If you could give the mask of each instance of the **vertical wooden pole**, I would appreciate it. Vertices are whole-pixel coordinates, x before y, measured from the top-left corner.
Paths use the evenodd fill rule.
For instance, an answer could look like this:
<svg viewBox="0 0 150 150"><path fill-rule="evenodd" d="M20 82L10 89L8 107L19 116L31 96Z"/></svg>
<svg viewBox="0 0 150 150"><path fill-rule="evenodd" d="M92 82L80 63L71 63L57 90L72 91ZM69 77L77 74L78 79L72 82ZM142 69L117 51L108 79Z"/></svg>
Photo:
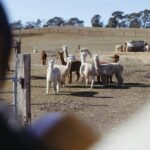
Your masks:
<svg viewBox="0 0 150 150"><path fill-rule="evenodd" d="M17 67L18 72L17 77L18 80L17 85L17 97L18 119L22 126L23 125L29 125L31 122L31 108L30 93L30 70L31 58L30 54L22 54L24 55L18 54Z"/></svg>

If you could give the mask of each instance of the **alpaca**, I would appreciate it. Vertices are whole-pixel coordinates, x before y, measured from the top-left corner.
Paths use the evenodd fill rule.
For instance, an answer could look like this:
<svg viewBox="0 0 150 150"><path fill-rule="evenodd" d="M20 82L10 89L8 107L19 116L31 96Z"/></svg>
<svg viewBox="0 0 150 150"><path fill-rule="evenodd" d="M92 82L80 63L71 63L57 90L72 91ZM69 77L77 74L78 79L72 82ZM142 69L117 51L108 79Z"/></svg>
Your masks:
<svg viewBox="0 0 150 150"><path fill-rule="evenodd" d="M35 46L33 52L36 53L38 52L37 46L36 48Z"/></svg>
<svg viewBox="0 0 150 150"><path fill-rule="evenodd" d="M42 61L42 65L46 65L47 55L45 51L42 51L41 56Z"/></svg>
<svg viewBox="0 0 150 150"><path fill-rule="evenodd" d="M88 63L86 63L87 52L81 52L80 57L81 57L81 61L80 74L81 76L84 80L86 85L88 85L89 79L90 76L91 78L91 87L92 89L94 84L95 78L95 68L92 64Z"/></svg>
<svg viewBox="0 0 150 150"><path fill-rule="evenodd" d="M90 57L92 57L92 55L88 48L81 48L79 44L78 47L80 54L82 53L83 52L87 52L85 53L89 54ZM80 55L80 56L81 56L82 55Z"/></svg>
<svg viewBox="0 0 150 150"><path fill-rule="evenodd" d="M60 70L61 76L61 84L64 88L65 84L65 81L67 76L69 75L71 67L72 61L70 58L69 60L68 60L66 65L55 65L56 68L57 66Z"/></svg>
<svg viewBox="0 0 150 150"><path fill-rule="evenodd" d="M113 57L110 58L113 58L113 63L117 63L119 61L119 55L114 55ZM112 79L113 75L110 76L107 76L107 83L113 83ZM100 62L101 64L109 64L105 62ZM102 77L102 81L104 84L103 77ZM98 81L100 83L100 79L98 79ZM99 76L99 78L101 77ZM98 76L97 77L98 77Z"/></svg>
<svg viewBox="0 0 150 150"><path fill-rule="evenodd" d="M150 44L149 46L146 42L144 48L144 52L150 52Z"/></svg>
<svg viewBox="0 0 150 150"><path fill-rule="evenodd" d="M106 85L107 83L107 76L113 76L111 75L115 74L117 80L117 84L123 84L123 76L122 78L123 70L123 66L117 63L104 64L100 64L100 61L98 55L95 55L94 58L95 67L96 71L97 74L102 76L104 79Z"/></svg>
<svg viewBox="0 0 150 150"><path fill-rule="evenodd" d="M59 93L59 89L61 77L61 74L59 68L55 67L54 66L54 59L51 59L50 61L49 59L47 72L46 81L47 79L46 94L50 93L49 92L49 88L51 85L52 83L53 85L54 90L53 88L53 90L54 94Z"/></svg>
<svg viewBox="0 0 150 150"><path fill-rule="evenodd" d="M79 80L80 74L79 72L81 64L81 61L75 60L77 61L73 61L71 65L69 76L69 83L72 83L72 72L76 72L77 78L76 82ZM58 50L58 54L61 61L62 65L66 65L67 63L64 59L64 54L63 56L64 52L59 52Z"/></svg>
<svg viewBox="0 0 150 150"><path fill-rule="evenodd" d="M124 50L124 45L123 44L121 45L116 45L115 48L115 52L123 52Z"/></svg>
<svg viewBox="0 0 150 150"><path fill-rule="evenodd" d="M76 57L72 54L68 54L68 49L67 45L64 45L63 48L62 48L65 55L65 60L67 63L68 59L72 59L70 60L74 61L76 60Z"/></svg>

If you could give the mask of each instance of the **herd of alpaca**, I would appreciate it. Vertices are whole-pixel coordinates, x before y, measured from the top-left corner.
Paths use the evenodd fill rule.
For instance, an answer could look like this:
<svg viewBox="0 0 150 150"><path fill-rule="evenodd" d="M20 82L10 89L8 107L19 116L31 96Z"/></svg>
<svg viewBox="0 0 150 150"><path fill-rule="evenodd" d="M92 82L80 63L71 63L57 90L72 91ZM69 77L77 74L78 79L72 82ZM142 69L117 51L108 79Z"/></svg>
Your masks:
<svg viewBox="0 0 150 150"><path fill-rule="evenodd" d="M132 41L125 42L124 44L116 45L115 48L115 52L150 52L150 45L148 43L144 43L146 42L139 40L141 41L136 41L132 40Z"/></svg>
<svg viewBox="0 0 150 150"><path fill-rule="evenodd" d="M88 63L86 60L88 56L92 57L92 55L90 51L86 48L81 48L79 45L78 47L80 55L80 59L82 60L77 60L75 56L72 54L68 54L68 47L63 45L62 52L58 51L58 55L61 62L61 65L54 64L54 59L49 59L48 62L47 76L46 78L47 82L46 89L46 93L47 95L49 93L49 89L51 85L53 86L53 90L54 94L60 93L59 92L60 86L64 87L66 82L66 78L68 77L69 78L68 83L72 83L72 72L75 72L77 76L76 83L79 79L81 75L81 77L83 82L86 86L88 85L90 80L91 80L91 83L90 88L94 88L93 87L95 80L95 76L97 76L97 79L100 84L100 78L101 78L103 83L106 85L109 83L109 78L111 83L113 74L115 75L117 81L117 85L122 85L123 83L123 67L122 65L118 63L119 57L120 56L116 55L113 57L114 59L113 63L111 63L101 62L98 55L94 55L94 64Z"/></svg>

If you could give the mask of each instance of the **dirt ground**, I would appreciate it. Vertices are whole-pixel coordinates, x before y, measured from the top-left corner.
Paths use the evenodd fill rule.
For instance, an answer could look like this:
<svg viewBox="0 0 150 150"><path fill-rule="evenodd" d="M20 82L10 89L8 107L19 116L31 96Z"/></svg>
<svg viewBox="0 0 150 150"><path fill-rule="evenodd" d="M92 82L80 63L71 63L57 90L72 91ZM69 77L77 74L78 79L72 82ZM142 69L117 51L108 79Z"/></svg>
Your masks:
<svg viewBox="0 0 150 150"><path fill-rule="evenodd" d="M129 119L129 117L136 114L150 99L150 53L120 53L120 62L124 67L124 71L123 75L124 79L124 87L120 88L116 88L114 84L107 87L100 85L95 84L94 89L89 89L89 87L84 87L80 81L76 83L68 84L65 88L61 88L60 94L54 96L51 89L51 94L47 95L45 94L46 88L46 70L47 66L41 66L40 53L42 50L46 50L50 57L51 53L56 54L56 50L61 47L65 44L67 44L69 48L69 53L74 53L79 59L79 54L77 48L78 43L83 47L88 47L93 54L97 53L102 61L112 62L110 56L114 55L114 46L128 40L144 40L150 43L149 39L145 38L137 38L127 37L123 38L119 37L86 36L75 35L71 34L62 34L60 33L56 34L52 34L47 34L36 36L22 37L22 53L31 53L32 58L31 71L31 90L32 112L32 119L48 112L55 112L72 113L87 121L92 127L97 130L104 135L108 133L112 130L116 128L119 124L125 120ZM10 103L11 97L9 93L4 93L0 92L0 96L5 99ZM11 91L10 87L7 82L3 90L7 89ZM33 53L33 48L36 46L38 49L38 53ZM88 58L88 61L93 63L93 58ZM60 63L57 57L55 57L57 63ZM74 82L77 76L74 73ZM114 82L116 77L113 77ZM9 73L8 76L12 76Z"/></svg>

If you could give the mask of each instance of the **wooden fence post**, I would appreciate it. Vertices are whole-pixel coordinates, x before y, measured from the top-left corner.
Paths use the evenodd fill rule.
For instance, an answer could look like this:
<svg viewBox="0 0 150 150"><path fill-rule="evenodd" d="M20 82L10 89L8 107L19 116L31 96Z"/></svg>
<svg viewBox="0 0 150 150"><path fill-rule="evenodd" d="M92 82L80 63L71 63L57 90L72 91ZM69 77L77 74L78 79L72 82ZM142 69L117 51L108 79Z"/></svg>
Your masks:
<svg viewBox="0 0 150 150"><path fill-rule="evenodd" d="M17 86L17 103L18 117L18 121L19 121L21 125L29 125L31 122L31 108L30 93L30 70L31 58L30 54L18 54L17 61L17 71L18 69L17 78L18 79Z"/></svg>

